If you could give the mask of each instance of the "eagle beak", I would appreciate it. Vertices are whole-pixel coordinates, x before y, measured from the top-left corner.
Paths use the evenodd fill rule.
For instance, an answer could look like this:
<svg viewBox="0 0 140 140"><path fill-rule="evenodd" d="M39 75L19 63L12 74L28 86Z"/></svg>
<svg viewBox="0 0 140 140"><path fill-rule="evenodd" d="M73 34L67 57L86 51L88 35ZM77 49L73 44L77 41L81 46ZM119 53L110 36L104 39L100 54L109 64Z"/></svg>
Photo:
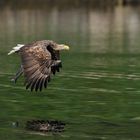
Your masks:
<svg viewBox="0 0 140 140"><path fill-rule="evenodd" d="M64 44L62 44L58 45L58 47L59 49L57 50L69 50L70 48L70 47Z"/></svg>

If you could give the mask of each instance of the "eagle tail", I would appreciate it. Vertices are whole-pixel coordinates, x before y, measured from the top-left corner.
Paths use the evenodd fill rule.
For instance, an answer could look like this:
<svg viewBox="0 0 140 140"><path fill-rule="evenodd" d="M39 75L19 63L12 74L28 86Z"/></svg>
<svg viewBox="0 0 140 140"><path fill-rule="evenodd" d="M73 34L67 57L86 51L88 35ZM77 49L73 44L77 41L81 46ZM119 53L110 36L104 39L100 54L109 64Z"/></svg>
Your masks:
<svg viewBox="0 0 140 140"><path fill-rule="evenodd" d="M25 44L17 44L17 46L13 47L13 49L7 54L10 55L14 53L19 51L24 45Z"/></svg>

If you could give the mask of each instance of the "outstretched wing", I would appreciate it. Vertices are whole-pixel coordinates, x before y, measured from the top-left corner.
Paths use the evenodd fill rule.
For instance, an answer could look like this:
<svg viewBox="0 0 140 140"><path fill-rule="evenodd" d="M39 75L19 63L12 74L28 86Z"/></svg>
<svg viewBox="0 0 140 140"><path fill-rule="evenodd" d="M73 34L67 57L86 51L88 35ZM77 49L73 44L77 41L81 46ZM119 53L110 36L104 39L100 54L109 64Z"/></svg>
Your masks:
<svg viewBox="0 0 140 140"><path fill-rule="evenodd" d="M35 89L36 92L38 89L42 90L42 87L47 87L47 83L50 81L51 69L52 62L51 55L49 51L43 47L39 45L31 46L30 45L28 46L29 45L22 47L20 51L21 58L22 64L24 71L25 81L26 89L31 88L31 91Z"/></svg>

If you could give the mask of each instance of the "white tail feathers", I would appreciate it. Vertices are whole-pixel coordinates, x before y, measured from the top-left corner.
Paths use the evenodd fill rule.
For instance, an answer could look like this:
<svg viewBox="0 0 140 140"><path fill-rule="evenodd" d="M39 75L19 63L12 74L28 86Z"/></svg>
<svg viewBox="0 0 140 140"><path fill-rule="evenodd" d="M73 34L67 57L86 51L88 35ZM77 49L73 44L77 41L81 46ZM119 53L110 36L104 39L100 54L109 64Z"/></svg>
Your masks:
<svg viewBox="0 0 140 140"><path fill-rule="evenodd" d="M10 55L20 50L24 45L25 44L17 44L17 46L15 47L13 47L13 49L7 54Z"/></svg>

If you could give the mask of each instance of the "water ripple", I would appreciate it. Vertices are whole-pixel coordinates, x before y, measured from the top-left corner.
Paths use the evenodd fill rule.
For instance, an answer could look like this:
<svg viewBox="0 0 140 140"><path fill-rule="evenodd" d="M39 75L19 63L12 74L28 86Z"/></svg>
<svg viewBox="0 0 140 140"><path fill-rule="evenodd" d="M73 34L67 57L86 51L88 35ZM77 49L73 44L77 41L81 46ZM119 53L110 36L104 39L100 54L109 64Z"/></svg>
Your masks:
<svg viewBox="0 0 140 140"><path fill-rule="evenodd" d="M100 71L102 72L95 72L91 71L93 72L89 71L91 72L83 72L79 73L73 72L64 73L58 76L68 77L75 78L79 78L94 79L109 78L115 79L119 79L134 80L140 80L140 73L133 73L129 74L125 73L118 73L104 72Z"/></svg>
<svg viewBox="0 0 140 140"><path fill-rule="evenodd" d="M89 88L90 91L97 91L102 92L115 93L121 93L121 91L117 90L110 89L98 88Z"/></svg>
<svg viewBox="0 0 140 140"><path fill-rule="evenodd" d="M1 87L9 88L18 89L26 89L23 87L15 86L3 84L0 84Z"/></svg>

